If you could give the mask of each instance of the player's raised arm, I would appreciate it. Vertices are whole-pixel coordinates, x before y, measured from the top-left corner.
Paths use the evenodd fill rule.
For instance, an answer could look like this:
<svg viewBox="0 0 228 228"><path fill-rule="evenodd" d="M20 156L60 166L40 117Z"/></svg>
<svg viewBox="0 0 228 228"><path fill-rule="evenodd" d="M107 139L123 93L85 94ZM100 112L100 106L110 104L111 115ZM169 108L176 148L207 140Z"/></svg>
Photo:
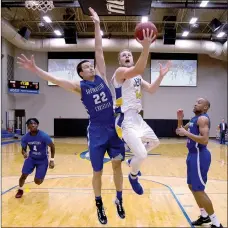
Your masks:
<svg viewBox="0 0 228 228"><path fill-rule="evenodd" d="M96 67L95 69L97 74L102 77L105 81L107 84L106 73L106 68L103 51L102 44L102 37L100 27L100 19L96 12L90 7L89 10L92 16L91 17L92 21L93 20L95 27L95 51Z"/></svg>
<svg viewBox="0 0 228 228"><path fill-rule="evenodd" d="M188 130L189 124L188 122L184 127L183 124L184 113L182 109L178 109L177 112L177 118L178 122L177 126L178 124L176 132L178 135L179 130L178 129L182 127L186 130Z"/></svg>
<svg viewBox="0 0 228 228"><path fill-rule="evenodd" d="M168 61L168 62L165 66L164 68L161 64L159 64L160 66L160 72L158 78L151 84L147 82L144 80L142 80L142 88L146 91L152 94L153 93L155 93L159 87L161 83L161 82L166 74L167 74L171 66L171 61Z"/></svg>
<svg viewBox="0 0 228 228"><path fill-rule="evenodd" d="M49 81L60 86L61 87L67 90L76 91L80 92L80 81L71 81L63 79L58 78L47 72L38 67L35 63L34 57L32 54L31 59L29 59L23 54L22 53L20 57L17 57L18 61L17 62L20 67L30 71L36 74L43 79L47 81Z"/></svg>
<svg viewBox="0 0 228 228"><path fill-rule="evenodd" d="M145 30L143 30L143 35L144 39L143 40L139 40L137 37L137 41L143 46L143 49L139 58L135 65L129 68L125 67L119 67L116 71L115 73L117 81L118 80L122 80L132 78L138 75L144 74L143 73L147 65L147 61L149 54L149 49L151 44L155 39L157 37L153 36L153 32L151 29L151 33L148 28L145 32Z"/></svg>
<svg viewBox="0 0 228 228"><path fill-rule="evenodd" d="M197 123L199 127L200 135L197 135L193 134L186 130L182 127L177 129L177 134L186 136L196 142L200 144L207 145L209 138L209 119L207 117L203 116L201 118L200 116Z"/></svg>
<svg viewBox="0 0 228 228"><path fill-rule="evenodd" d="M183 126L183 123L184 113L182 109L178 109L177 112L177 113L178 126L177 127L179 128Z"/></svg>

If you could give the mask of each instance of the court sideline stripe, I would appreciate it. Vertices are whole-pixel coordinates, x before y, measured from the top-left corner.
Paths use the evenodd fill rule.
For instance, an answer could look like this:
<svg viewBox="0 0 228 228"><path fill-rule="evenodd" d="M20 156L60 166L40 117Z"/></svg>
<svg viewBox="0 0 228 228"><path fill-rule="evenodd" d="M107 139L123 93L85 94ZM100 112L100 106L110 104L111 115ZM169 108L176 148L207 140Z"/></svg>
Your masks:
<svg viewBox="0 0 228 228"><path fill-rule="evenodd" d="M160 182L149 180L147 181L152 181L152 182L160 184L168 188L172 195L176 201L183 214L191 227L191 228L195 228L194 227L192 224L191 220L185 210L175 194L170 186L167 185ZM147 179L140 178L140 179L145 180Z"/></svg>

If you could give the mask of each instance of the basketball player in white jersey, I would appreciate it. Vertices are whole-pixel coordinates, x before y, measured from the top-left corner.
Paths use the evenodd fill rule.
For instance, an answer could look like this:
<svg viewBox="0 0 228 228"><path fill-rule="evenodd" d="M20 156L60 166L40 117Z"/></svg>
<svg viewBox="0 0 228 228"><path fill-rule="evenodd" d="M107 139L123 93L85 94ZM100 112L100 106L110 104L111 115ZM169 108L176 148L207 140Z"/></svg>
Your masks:
<svg viewBox="0 0 228 228"><path fill-rule="evenodd" d="M143 189L138 180L138 175L142 175L139 170L142 163L146 158L148 152L159 145L159 141L153 130L148 126L139 113L142 109L141 98L142 94L141 90L144 89L146 92L153 93L158 89L163 78L169 70L171 64L169 60L168 64L164 67L160 66L160 74L154 83L151 84L142 79L141 75L145 70L149 53L149 49L151 44L155 39L152 32L146 31L144 29L144 37L143 41L137 40L142 46L143 48L142 52L137 62L134 66L132 53L128 50L124 50L119 53L119 61L120 67L115 72L111 82L115 89L115 112L118 114L116 120L116 128L118 136L124 140L134 155L132 159L127 160L128 165L131 167L131 171L128 177L134 191L139 195L143 194Z"/></svg>

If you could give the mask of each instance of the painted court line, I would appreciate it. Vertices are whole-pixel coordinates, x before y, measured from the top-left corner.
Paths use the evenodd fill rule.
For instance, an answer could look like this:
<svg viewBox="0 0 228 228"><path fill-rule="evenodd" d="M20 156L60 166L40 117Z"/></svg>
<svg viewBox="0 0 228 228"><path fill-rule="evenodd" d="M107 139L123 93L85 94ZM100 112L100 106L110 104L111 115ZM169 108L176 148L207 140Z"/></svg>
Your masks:
<svg viewBox="0 0 228 228"><path fill-rule="evenodd" d="M148 181L160 184L168 188L170 192L174 198L180 209L190 226L192 228L193 228L195 227L191 224L191 220L186 212L184 208L173 191L171 187L162 183L155 181L145 179L141 178L139 178L145 181ZM3 192L2 191L2 195L3 195L9 192L19 186L17 185L13 187ZM47 178L46 180L52 179L67 178L72 177L76 177L74 176L67 176L65 177L59 177ZM35 182L33 181L29 181L31 182L27 182L26 184Z"/></svg>

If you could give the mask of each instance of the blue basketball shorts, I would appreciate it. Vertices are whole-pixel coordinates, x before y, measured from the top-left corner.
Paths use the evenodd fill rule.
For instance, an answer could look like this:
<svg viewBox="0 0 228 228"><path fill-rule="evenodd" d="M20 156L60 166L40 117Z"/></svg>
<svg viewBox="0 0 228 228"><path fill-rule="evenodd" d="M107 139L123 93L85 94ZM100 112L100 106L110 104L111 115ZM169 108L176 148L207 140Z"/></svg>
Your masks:
<svg viewBox="0 0 228 228"><path fill-rule="evenodd" d="M195 191L204 191L207 181L207 176L211 162L211 152L206 149L202 149L202 150L194 148L195 149L189 150L189 151L186 162L187 166L187 184L192 185L192 190Z"/></svg>
<svg viewBox="0 0 228 228"><path fill-rule="evenodd" d="M93 170L97 172L102 170L103 168L103 162L106 151L110 158L111 159L119 160L123 161L125 158L125 150L124 143L118 136L116 132L114 124L112 125L102 125L104 126L91 125L88 127L88 131L87 136L88 142L89 154Z"/></svg>
<svg viewBox="0 0 228 228"><path fill-rule="evenodd" d="M34 170L36 168L35 178L40 179L44 179L46 175L48 167L48 163L49 163L47 158L43 160L36 160L30 157L29 156L26 160L25 158L24 164L22 169L22 173L25 174L31 174Z"/></svg>

